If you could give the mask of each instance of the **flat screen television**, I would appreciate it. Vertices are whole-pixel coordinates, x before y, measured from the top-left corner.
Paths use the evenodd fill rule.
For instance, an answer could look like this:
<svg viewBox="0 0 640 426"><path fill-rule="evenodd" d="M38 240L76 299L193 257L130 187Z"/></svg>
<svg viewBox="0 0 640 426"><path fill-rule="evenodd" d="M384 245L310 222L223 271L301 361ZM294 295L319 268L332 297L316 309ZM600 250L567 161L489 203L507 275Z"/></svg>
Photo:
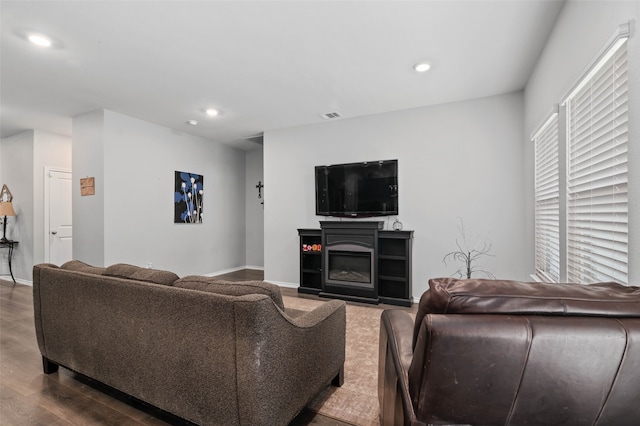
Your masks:
<svg viewBox="0 0 640 426"><path fill-rule="evenodd" d="M398 160L384 160L367 162L319 166L315 166L316 214L322 216L351 217L365 217L398 215Z"/></svg>

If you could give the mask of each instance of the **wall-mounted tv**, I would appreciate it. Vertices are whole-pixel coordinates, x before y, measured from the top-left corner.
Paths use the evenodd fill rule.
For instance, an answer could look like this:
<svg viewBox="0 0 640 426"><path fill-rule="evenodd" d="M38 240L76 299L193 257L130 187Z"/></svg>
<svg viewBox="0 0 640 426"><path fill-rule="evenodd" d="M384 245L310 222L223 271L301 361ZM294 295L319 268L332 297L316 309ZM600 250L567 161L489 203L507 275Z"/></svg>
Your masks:
<svg viewBox="0 0 640 426"><path fill-rule="evenodd" d="M398 215L398 160L384 160L355 163L320 166L315 166L316 206L316 214L323 216L350 217L366 217L394 215Z"/></svg>

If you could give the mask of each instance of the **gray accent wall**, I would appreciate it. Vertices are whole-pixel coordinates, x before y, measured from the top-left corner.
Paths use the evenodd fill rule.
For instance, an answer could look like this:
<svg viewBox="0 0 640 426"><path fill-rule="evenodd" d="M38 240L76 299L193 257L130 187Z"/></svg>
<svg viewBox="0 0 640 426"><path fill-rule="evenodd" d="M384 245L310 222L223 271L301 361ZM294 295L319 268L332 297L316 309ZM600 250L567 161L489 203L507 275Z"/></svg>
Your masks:
<svg viewBox="0 0 640 426"><path fill-rule="evenodd" d="M263 150L260 146L260 148L245 152L246 166L246 261L247 267L255 269L262 269L264 266L264 206L261 202L266 202L266 188L262 188L262 199L258 198L258 190L256 186L260 180L264 186L265 182L263 176Z"/></svg>
<svg viewBox="0 0 640 426"><path fill-rule="evenodd" d="M74 117L72 122L73 130L72 160L73 168L72 211L74 236L73 241L73 258L95 266L105 266L104 231L105 211L104 197L105 189L104 156L104 131L105 111L97 110ZM95 177L95 195L80 197L80 178Z"/></svg>
<svg viewBox="0 0 640 426"><path fill-rule="evenodd" d="M96 178L96 195L82 197L74 192L74 235L84 235L82 239L74 238L74 258L96 265L108 265L119 262L170 270L181 276L192 274L204 274L245 266L245 159L244 152L225 145L186 134L108 110L103 110L75 117L73 151L74 179L87 176ZM204 175L204 215L202 224L173 224L173 191L175 170Z"/></svg>
<svg viewBox="0 0 640 426"><path fill-rule="evenodd" d="M533 171L534 158L533 143L528 140L530 135L541 126L552 110L553 105L559 103L577 81L582 77L620 25L632 21L631 36L627 42L628 60L629 106L629 188L629 284L637 286L640 281L640 233L640 136L640 43L637 26L640 20L640 1L567 1L559 17L525 90L526 175L525 173L527 192L533 194ZM533 244L534 217L533 212L533 195L527 197L527 239ZM532 251L527 262L529 271L533 274L535 265L534 253Z"/></svg>
<svg viewBox="0 0 640 426"><path fill-rule="evenodd" d="M445 265L442 260L446 253L456 249L458 217L463 218L469 239L486 236L493 242L492 255L480 263L499 278L528 280L528 261L532 248L532 240L525 238L525 200L532 192L525 193L523 126L523 94L519 92L504 95L370 116L341 119L320 124L265 132L264 149L264 175L268 190L265 206L265 280L296 287L299 283L299 252L297 228L319 228L319 221L327 219L315 215L314 165L392 159L399 159L399 219L407 230L414 230L413 255L413 297L419 297L427 288L429 278L454 274L459 265ZM383 217L386 229L391 229L395 217Z"/></svg>
<svg viewBox="0 0 640 426"><path fill-rule="evenodd" d="M42 169L47 165L73 169L74 258L96 265L123 262L172 270L180 275L213 273L242 267L264 267L266 280L295 287L299 284L298 243L297 228L317 228L322 217L315 216L313 171L316 165L387 159L399 159L400 218L406 230L415 230L413 258L413 297L418 297L426 289L428 278L453 274L458 266L441 262L446 253L456 249L458 217L463 218L470 241L486 235L492 242L492 255L480 264L500 278L528 280L534 270L533 145L529 137L579 78L619 25L632 20L634 29L628 43L629 61L630 110L629 259L640 257L640 143L640 54L637 27L640 16L639 1L571 1L566 2L524 92L362 117L349 117L349 111L336 106L344 118L307 126L264 131L264 148L246 152L107 110L99 110L73 117L73 145L70 138L31 130L0 141L0 182L10 185L18 218L10 219L8 236L21 241L14 256L14 273L20 281L31 282L31 266L44 260ZM174 170L202 173L205 178L205 215L203 225L174 225L172 197ZM96 177L96 196L80 197L80 177ZM640 283L640 263L629 263L629 282ZM264 207L258 202L255 186L259 179L264 183ZM385 217L385 229L391 229L394 217ZM0 272L4 272L4 254L0 250Z"/></svg>
<svg viewBox="0 0 640 426"><path fill-rule="evenodd" d="M31 268L34 259L33 236L34 210L34 186L33 159L35 132L30 130L2 139L1 149L2 153L0 172L0 189L3 183L7 185L13 196L13 206L16 216L8 217L7 232L7 238L18 242L14 250L12 261L13 274L16 280L31 280L32 274ZM3 274L8 274L7 258L8 250L4 249L0 251L1 270ZM6 279L11 277L2 277Z"/></svg>
<svg viewBox="0 0 640 426"><path fill-rule="evenodd" d="M44 196L44 167L48 166L71 169L71 139L68 137L38 130L29 130L13 136L2 139L0 143L0 188L4 183L8 186L14 198L13 205L17 216L8 218L7 238L18 241L15 247L12 262L13 274L17 281L29 284L32 280L32 265L44 262L44 247L45 243L43 202ZM7 250L0 250L0 274L9 274L6 258Z"/></svg>
<svg viewBox="0 0 640 426"><path fill-rule="evenodd" d="M44 198L45 175L44 171L47 166L60 169L71 170L72 164L71 154L72 148L72 142L70 137L37 130L34 133L34 188L33 204L34 212L34 222L33 226L34 246L33 248L34 264L43 262L45 257L45 245L49 245L49 235L44 234L45 223Z"/></svg>

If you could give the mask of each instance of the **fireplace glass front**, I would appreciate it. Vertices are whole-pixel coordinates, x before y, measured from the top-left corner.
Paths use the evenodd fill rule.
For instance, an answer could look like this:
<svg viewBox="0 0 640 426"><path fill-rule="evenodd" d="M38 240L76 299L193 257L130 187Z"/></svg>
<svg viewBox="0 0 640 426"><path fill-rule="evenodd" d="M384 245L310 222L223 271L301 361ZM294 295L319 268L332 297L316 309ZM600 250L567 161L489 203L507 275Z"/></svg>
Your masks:
<svg viewBox="0 0 640 426"><path fill-rule="evenodd" d="M371 252L353 251L328 250L328 267L329 265L328 276L329 280L336 282L343 282L365 284L372 284L372 266Z"/></svg>

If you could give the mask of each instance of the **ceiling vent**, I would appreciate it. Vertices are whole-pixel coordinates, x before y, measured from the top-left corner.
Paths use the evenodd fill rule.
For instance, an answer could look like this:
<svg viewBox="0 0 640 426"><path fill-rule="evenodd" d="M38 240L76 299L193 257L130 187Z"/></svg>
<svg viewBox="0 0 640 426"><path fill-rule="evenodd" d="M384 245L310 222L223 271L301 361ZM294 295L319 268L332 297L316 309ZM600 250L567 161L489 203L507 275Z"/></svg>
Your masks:
<svg viewBox="0 0 640 426"><path fill-rule="evenodd" d="M341 114L337 112L330 112L326 113L320 114L320 117L326 120L334 119L342 117L341 116Z"/></svg>

